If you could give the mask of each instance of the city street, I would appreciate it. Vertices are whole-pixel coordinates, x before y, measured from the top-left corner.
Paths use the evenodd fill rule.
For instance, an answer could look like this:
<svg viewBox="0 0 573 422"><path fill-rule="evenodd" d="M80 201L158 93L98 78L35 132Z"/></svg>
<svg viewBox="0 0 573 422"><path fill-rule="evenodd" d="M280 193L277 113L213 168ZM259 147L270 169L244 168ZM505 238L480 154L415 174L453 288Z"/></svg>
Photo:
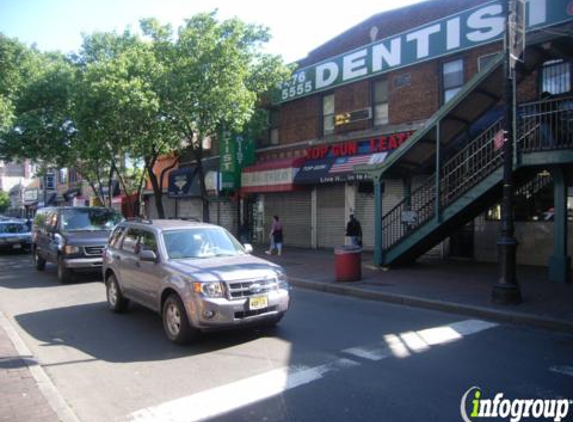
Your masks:
<svg viewBox="0 0 573 422"><path fill-rule="evenodd" d="M194 421L198 420L237 421L440 421L461 421L460 406L464 393L474 386L480 388L483 399L493 399L498 392L510 399L573 399L573 336L473 319L466 317L298 289L292 291L291 310L276 329L245 330L204 335L198 343L182 347L171 344L165 337L159 316L138 306L132 306L128 314L116 315L107 310L104 287L97 276L79 278L74 284L58 284L55 266L48 265L44 273L35 271L27 254L2 254L0 258L0 311L31 353L29 365L40 367L70 411L82 422L126 421ZM564 420L573 421L573 409Z"/></svg>

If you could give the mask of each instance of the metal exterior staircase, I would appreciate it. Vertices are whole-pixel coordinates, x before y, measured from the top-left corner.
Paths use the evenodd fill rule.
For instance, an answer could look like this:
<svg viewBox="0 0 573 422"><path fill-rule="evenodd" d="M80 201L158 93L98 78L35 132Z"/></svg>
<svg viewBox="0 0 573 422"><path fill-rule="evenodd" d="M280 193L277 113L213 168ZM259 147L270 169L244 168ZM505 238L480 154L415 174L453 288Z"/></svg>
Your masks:
<svg viewBox="0 0 573 422"><path fill-rule="evenodd" d="M501 198L503 121L499 119L461 149L453 153L422 185L382 217L382 265L400 264L410 262L451 234L451 230L469 221ZM514 160L516 189L526 189L528 184L535 186L539 166L546 165L559 161L573 163L573 97L526 104L520 106L517 115L517 137Z"/></svg>

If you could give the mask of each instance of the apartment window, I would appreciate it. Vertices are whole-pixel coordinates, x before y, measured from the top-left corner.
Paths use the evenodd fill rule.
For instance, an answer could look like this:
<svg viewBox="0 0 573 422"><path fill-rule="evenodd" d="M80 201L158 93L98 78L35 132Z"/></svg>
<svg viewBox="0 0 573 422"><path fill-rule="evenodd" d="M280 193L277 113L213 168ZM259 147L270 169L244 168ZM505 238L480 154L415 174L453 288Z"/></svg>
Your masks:
<svg viewBox="0 0 573 422"><path fill-rule="evenodd" d="M498 53L493 53L491 54L483 55L478 58L478 72L480 72L486 68L490 63L494 61L494 60L498 55Z"/></svg>
<svg viewBox="0 0 573 422"><path fill-rule="evenodd" d="M547 92L553 95L562 94L571 91L571 63L560 60L555 60L544 63L541 74L542 79L541 84L542 92Z"/></svg>
<svg viewBox="0 0 573 422"><path fill-rule="evenodd" d="M323 135L328 135L334 133L334 121L335 105L335 101L334 94L330 94L323 97L322 105L323 123Z"/></svg>
<svg viewBox="0 0 573 422"><path fill-rule="evenodd" d="M464 82L464 78L463 59L458 59L453 61L447 62L442 65L442 70L443 92L442 98L443 104L447 102L453 97L462 89Z"/></svg>
<svg viewBox="0 0 573 422"><path fill-rule="evenodd" d="M374 117L374 126L379 126L388 124L389 120L388 105L388 83L387 79L383 79L375 82L373 86Z"/></svg>

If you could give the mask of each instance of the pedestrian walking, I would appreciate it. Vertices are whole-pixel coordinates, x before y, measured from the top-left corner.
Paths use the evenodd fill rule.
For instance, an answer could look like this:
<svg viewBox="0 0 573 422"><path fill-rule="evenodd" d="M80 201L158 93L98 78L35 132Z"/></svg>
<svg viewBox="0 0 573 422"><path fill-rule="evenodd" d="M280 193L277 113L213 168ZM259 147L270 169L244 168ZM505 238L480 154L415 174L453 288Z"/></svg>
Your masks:
<svg viewBox="0 0 573 422"><path fill-rule="evenodd" d="M273 221L270 232L270 247L268 251L266 251L267 254L271 255L275 249L280 257L282 253L283 233L283 228L282 224L279 220L279 218L276 214L273 218Z"/></svg>
<svg viewBox="0 0 573 422"><path fill-rule="evenodd" d="M347 224L346 229L346 236L348 237L350 245L357 246L362 246L362 231L360 223L353 214L350 214L350 218Z"/></svg>

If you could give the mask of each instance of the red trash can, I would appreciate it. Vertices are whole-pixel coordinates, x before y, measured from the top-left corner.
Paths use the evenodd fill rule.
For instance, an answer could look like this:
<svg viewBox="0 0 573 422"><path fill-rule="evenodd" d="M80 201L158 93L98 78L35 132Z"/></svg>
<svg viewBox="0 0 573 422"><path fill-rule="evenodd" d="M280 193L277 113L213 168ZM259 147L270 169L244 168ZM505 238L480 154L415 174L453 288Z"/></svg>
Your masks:
<svg viewBox="0 0 573 422"><path fill-rule="evenodd" d="M335 273L336 281L342 282L349 281L357 281L361 279L361 258L362 248L358 246L346 245L342 245L335 248L334 252L335 254Z"/></svg>

